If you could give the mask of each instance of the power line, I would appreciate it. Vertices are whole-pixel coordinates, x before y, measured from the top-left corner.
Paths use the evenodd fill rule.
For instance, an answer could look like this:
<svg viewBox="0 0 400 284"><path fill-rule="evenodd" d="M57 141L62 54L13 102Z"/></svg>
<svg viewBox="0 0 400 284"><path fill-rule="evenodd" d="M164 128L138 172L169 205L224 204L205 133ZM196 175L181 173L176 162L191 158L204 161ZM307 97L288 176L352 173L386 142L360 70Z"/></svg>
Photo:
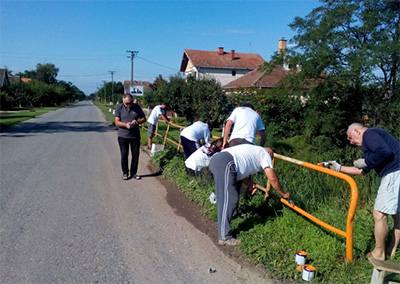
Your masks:
<svg viewBox="0 0 400 284"><path fill-rule="evenodd" d="M150 63L166 68L176 71L180 71L175 68L172 68L158 63L148 60L139 56L137 56L138 58Z"/></svg>
<svg viewBox="0 0 400 284"><path fill-rule="evenodd" d="M82 75L64 75L58 74L57 78L58 77L87 77L102 76L109 75L106 73L102 74L92 74L88 75L90 74Z"/></svg>

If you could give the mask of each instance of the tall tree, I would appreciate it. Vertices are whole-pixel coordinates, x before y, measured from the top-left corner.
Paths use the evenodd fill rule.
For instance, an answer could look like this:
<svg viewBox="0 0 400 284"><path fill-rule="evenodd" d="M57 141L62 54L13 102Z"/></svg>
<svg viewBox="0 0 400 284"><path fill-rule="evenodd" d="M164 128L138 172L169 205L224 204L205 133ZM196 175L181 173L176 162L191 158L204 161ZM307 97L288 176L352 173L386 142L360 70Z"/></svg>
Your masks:
<svg viewBox="0 0 400 284"><path fill-rule="evenodd" d="M307 107L306 121L305 128L313 124L313 129L306 129L306 133L314 136L323 135L332 135L342 129L348 123L363 119L371 125L390 127L399 123L400 106L400 0L321 0L322 6L316 8L303 18L296 17L290 26L297 33L291 41L295 47L275 56L273 62L268 67L285 62L294 67L301 67L301 71L296 74L299 83L320 85L311 92ZM398 114L387 115L388 105L395 106L392 110Z"/></svg>
<svg viewBox="0 0 400 284"><path fill-rule="evenodd" d="M306 68L307 72L315 77L326 72L354 85L374 83L380 84L385 94L389 95L399 88L400 58L400 0L359 0L355 1L343 0L323 0L324 5L315 9L304 18L296 17L291 26L297 33L293 40L297 44L297 48L303 55L302 68Z"/></svg>
<svg viewBox="0 0 400 284"><path fill-rule="evenodd" d="M56 78L60 69L56 68L54 64L50 63L42 64L38 63L36 66L36 79L45 83L50 84L55 83L57 82Z"/></svg>

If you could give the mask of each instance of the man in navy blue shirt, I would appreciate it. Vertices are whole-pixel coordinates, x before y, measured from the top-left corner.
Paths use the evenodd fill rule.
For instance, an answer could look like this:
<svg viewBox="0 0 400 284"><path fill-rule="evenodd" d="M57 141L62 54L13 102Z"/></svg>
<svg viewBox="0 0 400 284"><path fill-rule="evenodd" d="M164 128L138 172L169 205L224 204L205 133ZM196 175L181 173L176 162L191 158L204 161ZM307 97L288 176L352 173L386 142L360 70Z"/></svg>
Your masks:
<svg viewBox="0 0 400 284"><path fill-rule="evenodd" d="M375 227L374 231L376 244L374 250L366 256L382 260L385 260L385 253L389 255L394 256L400 240L400 142L387 131L380 128L368 128L359 123L352 123L347 130L348 141L352 144L362 147L362 153L363 157L355 161L353 167L346 166L342 166L335 161L329 161L329 168L346 174L363 175L374 169L381 178L381 183L378 190L373 212ZM388 233L388 215L392 215L394 220L394 235L386 253L385 250L385 240Z"/></svg>
<svg viewBox="0 0 400 284"><path fill-rule="evenodd" d="M129 94L125 94L123 97L123 103L117 106L115 110L115 124L118 128L118 142L120 147L121 157L121 165L123 173L122 180L128 180L129 169L128 166L129 146L131 149L131 166L130 170L132 179L133 178L138 180L142 178L137 173L140 148L140 135L139 124L146 122L145 114L139 105L133 102L133 97Z"/></svg>

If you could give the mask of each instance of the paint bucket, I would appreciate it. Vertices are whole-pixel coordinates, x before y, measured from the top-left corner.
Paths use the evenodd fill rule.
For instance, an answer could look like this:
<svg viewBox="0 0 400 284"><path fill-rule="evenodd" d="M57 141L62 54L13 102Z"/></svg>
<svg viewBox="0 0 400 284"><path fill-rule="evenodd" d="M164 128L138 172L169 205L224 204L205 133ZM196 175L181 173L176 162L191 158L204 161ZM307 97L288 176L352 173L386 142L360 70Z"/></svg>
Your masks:
<svg viewBox="0 0 400 284"><path fill-rule="evenodd" d="M306 259L307 253L303 251L297 251L295 258L295 261L297 265L304 266L306 262Z"/></svg>
<svg viewBox="0 0 400 284"><path fill-rule="evenodd" d="M303 270L302 277L303 280L308 282L312 280L314 277L315 269L316 271L315 267L314 267L310 265L305 265Z"/></svg>

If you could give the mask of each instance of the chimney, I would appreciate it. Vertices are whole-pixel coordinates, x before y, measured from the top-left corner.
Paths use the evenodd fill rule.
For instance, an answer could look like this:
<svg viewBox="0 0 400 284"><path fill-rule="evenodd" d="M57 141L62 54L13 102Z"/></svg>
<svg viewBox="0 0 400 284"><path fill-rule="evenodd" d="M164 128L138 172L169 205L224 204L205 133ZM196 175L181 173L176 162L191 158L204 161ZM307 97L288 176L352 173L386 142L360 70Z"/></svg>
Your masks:
<svg viewBox="0 0 400 284"><path fill-rule="evenodd" d="M224 48L222 47L218 47L218 53L219 55L223 55L224 53Z"/></svg>
<svg viewBox="0 0 400 284"><path fill-rule="evenodd" d="M235 58L235 50L231 50L231 60L234 60Z"/></svg>
<svg viewBox="0 0 400 284"><path fill-rule="evenodd" d="M286 40L283 38L279 40L278 49L278 53L281 54L281 52L286 50L287 46L287 40Z"/></svg>

